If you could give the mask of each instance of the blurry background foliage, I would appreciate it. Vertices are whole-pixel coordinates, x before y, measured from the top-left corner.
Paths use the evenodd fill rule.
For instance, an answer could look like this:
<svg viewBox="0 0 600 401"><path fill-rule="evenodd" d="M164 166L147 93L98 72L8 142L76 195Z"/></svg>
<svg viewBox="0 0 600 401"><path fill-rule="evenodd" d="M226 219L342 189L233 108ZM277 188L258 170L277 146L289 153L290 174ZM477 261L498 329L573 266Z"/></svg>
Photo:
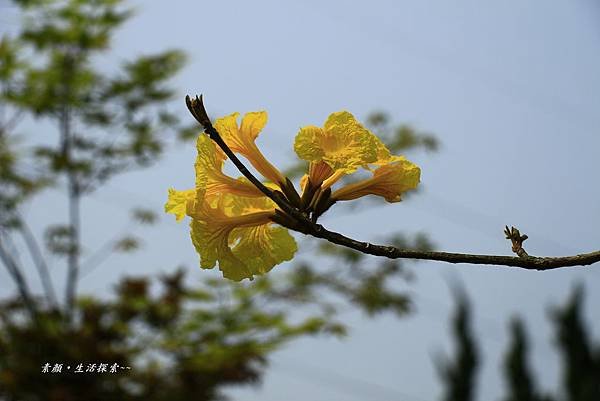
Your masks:
<svg viewBox="0 0 600 401"><path fill-rule="evenodd" d="M536 383L536 378L529 365L529 352L531 348L525 324L520 318L514 317L509 325L510 339L501 368L505 381L504 394L500 401L591 401L600 399L600 343L590 340L590 331L582 316L584 308L584 293L582 285L573 289L569 300L561 307L552 307L549 316L554 326L554 341L561 358L561 377L552 393L540 389ZM472 308L466 295L460 288L455 288L456 307L451 327L454 343L455 355L449 359L439 356L437 362L438 371L443 382L442 401L469 401L477 399L477 376L482 366L483 356L472 328Z"/></svg>
<svg viewBox="0 0 600 401"><path fill-rule="evenodd" d="M132 252L140 247L139 239L128 234L111 238L82 263L81 231L87 228L79 213L81 202L115 176L156 163L169 144L167 139L194 140L198 131L181 107L171 108L175 90L169 82L185 64L185 54L174 49L129 60L110 73L98 67L101 57L108 57L113 33L133 15L123 0L13 0L23 19L17 32L0 39L0 261L16 285L17 294L0 303L0 399L15 400L213 400L222 399L224 386L258 383L264 373L270 354L296 338L315 335L343 336L348 331L343 319L344 309L362 310L368 317L388 311L400 317L412 310L406 283L413 278L404 261L376 258L304 237L297 257L284 271L241 284L209 279L192 285L184 279L183 269L158 277L125 277L115 285L115 297L102 299L76 294L79 274L97 266L114 252ZM578 313L582 294L578 291L567 308L555 316L566 367L564 399L569 400L598 400L599 351L590 344ZM480 360L469 324L468 303L463 295L453 329L457 341L456 362L440 362L448 400L473 400L475 377ZM422 149L434 152L440 146L433 135L393 124L387 113L375 112L365 122L397 154ZM507 358L509 400L540 400L525 362L527 344L523 324L514 323L513 344ZM22 210L28 201L48 188L63 191L68 220L46 228L43 238L36 238ZM41 368L46 362L73 366L79 363L115 362L133 369L121 374L41 374ZM400 233L379 240L403 248L430 249L434 248L426 233L410 237ZM62 257L67 268L65 294L56 293L54 282L59 278L49 270L49 255ZM150 225L156 221L156 211L140 207L131 211L133 224ZM26 263L33 264L42 283L43 293L32 293ZM287 169L289 177L297 179L307 168L302 162ZM337 214L374 199L364 199L337 208ZM24 129L23 124L45 123L43 130Z"/></svg>
<svg viewBox="0 0 600 401"><path fill-rule="evenodd" d="M288 274L270 275L242 285L210 279L193 286L185 283L183 269L159 278L158 286L150 277L123 278L115 287L117 296L109 300L77 295L79 275L103 262L112 253L139 249L140 240L130 235L115 237L82 262L81 230L87 229L78 211L89 193L103 190L103 185L116 175L152 165L167 148L169 139L194 140L199 128L181 123L192 119L170 109L175 92L169 81L185 64L185 55L176 49L125 61L118 70L109 73L98 67L101 57L108 57L113 32L133 15L131 10L120 0L14 1L21 11L22 23L17 33L3 36L0 45L0 257L19 291L16 297L4 300L0 307L0 395L7 399L188 399L192 393L200 400L220 399L222 386L259 382L271 353L294 338L318 334L343 336L347 328L339 317L344 308L359 308L369 315L389 311L401 316L410 310L410 300L401 283L412 277L400 261L381 260L306 239ZM62 191L69 214L66 222L47 227L43 238L36 238L23 210L29 199L50 188ZM436 146L433 137L425 137L404 126L396 131L383 113L376 114L373 126L386 136L395 151ZM124 375L40 374L44 363L62 362L65 366L106 361L133 367ZM49 271L48 255L62 258L68 270L64 295L56 293L54 283L58 278ZM388 240L406 247L432 248L425 235L409 238L399 234ZM41 294L32 293L24 263L34 263L44 288ZM152 225L158 211L136 208L131 214L134 224ZM53 128L29 132L23 124L50 123ZM315 264L314 251L323 256Z"/></svg>

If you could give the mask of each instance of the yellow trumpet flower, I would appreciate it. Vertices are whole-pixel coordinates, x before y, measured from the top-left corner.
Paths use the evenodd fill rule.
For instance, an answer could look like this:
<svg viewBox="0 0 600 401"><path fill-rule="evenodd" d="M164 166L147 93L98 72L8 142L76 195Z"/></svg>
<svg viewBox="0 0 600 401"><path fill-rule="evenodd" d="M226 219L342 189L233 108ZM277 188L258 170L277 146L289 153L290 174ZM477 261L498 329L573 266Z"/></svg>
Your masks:
<svg viewBox="0 0 600 401"><path fill-rule="evenodd" d="M214 126L230 149L234 152L240 153L255 167L258 172L271 181L280 185L284 185L286 181L282 173L265 158L258 148L255 143L256 138L267 122L267 113L264 111L246 113L242 119L240 126L237 121L239 114L237 112L225 117L216 120Z"/></svg>
<svg viewBox="0 0 600 401"><path fill-rule="evenodd" d="M295 139L294 149L300 158L310 162L309 175L311 182L316 186L321 185L322 190L328 188L344 175L353 173L360 167L366 166L389 158L389 152L378 138L360 124L351 113L344 111L333 113L327 118L323 127L309 126L301 128Z"/></svg>
<svg viewBox="0 0 600 401"><path fill-rule="evenodd" d="M420 181L420 168L401 156L392 156L389 163L375 169L371 178L365 179L345 186L333 192L331 198L335 201L353 200L368 195L373 195L382 196L387 202L397 202L401 201L401 195L408 190L415 189Z"/></svg>
<svg viewBox="0 0 600 401"><path fill-rule="evenodd" d="M297 207L314 221L336 202L355 199L368 195L382 196L387 202L398 202L406 191L416 188L420 179L420 168L401 156L392 156L383 142L358 122L350 112L343 111L330 114L322 128L311 126L301 128L295 139L294 148L299 157L309 162L308 172L301 180L303 195L299 197L290 181L264 157L254 142L268 120L265 111L246 113L238 125L239 112L215 120L214 127L225 143L231 150L242 155L266 178L273 182L264 184L271 189L280 189L291 204ZM222 168L227 157L207 135L200 135L196 143L197 151L195 166L195 188L181 191L170 189L164 211L174 214L178 221L187 215L191 218L190 233L193 245L200 256L200 266L206 270L218 266L226 278L237 281L267 273L276 265L291 259L297 250L296 242L286 228L275 226L276 221L288 226L286 218L276 209L277 205L243 177L236 179L223 173ZM353 173L361 167L372 172L372 177L352 183L334 191L330 187L345 175Z"/></svg>
<svg viewBox="0 0 600 401"><path fill-rule="evenodd" d="M191 217L190 232L192 241L200 257L200 266L206 269L213 268L217 263L225 278L237 281L270 271L274 266L292 258L297 249L296 242L284 227L274 227L271 218L275 213L275 204L244 178L235 179L224 174L222 169L226 156L206 135L202 134L198 138L196 147L198 152L195 165L196 179L196 188L182 191L169 188L169 196L165 206L165 212L174 214L178 222L186 215ZM255 128L245 128L246 132L254 132ZM272 188L273 184L265 184Z"/></svg>
<svg viewBox="0 0 600 401"><path fill-rule="evenodd" d="M196 190L193 189L189 190L176 190L171 187L168 191L168 200L164 207L165 212L168 213L174 214L176 218L176 221L179 221L185 217L188 209L192 210L187 206L189 202L193 202L196 196Z"/></svg>
<svg viewBox="0 0 600 401"><path fill-rule="evenodd" d="M222 170L226 157L224 153L216 147L212 140L205 135L201 134L198 138L196 143L197 155L195 166L196 178L196 189L180 191L170 188L168 201L165 205L165 212L175 214L177 221L180 221L186 214L188 203L198 199L210 198L222 193L230 193L242 196L253 197L261 197L265 195L257 189L257 188L246 180L241 178L237 180L224 174Z"/></svg>
<svg viewBox="0 0 600 401"><path fill-rule="evenodd" d="M297 250L296 242L284 227L272 227L271 218L274 214L275 206L268 198L244 198L226 194L211 205L205 201L191 213L191 237L196 250L201 255L200 266L205 269L214 268L217 262L225 278L237 281L266 273L278 264L291 259Z"/></svg>
<svg viewBox="0 0 600 401"><path fill-rule="evenodd" d="M265 195L244 178L235 179L226 175L222 172L223 164L227 157L215 144L210 138L205 135L199 135L196 146L198 152L195 165L196 175L196 188L203 193L198 197L204 196L209 197L224 193L230 193L241 196L252 197L260 197Z"/></svg>

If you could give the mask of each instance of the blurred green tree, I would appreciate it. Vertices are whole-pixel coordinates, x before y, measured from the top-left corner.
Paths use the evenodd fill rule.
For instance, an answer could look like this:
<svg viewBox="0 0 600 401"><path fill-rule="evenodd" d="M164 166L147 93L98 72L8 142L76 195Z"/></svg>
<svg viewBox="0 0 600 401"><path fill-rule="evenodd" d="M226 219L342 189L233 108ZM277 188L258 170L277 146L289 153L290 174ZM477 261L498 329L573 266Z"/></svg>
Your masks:
<svg viewBox="0 0 600 401"><path fill-rule="evenodd" d="M317 333L344 334L344 328L326 313L301 318L293 317L285 301L272 302L276 297L271 283L265 279L247 288L220 280L209 281L193 289L185 285L183 271L178 271L160 278L160 291L151 291L151 281L146 278L125 278L116 287L117 299L108 301L82 296L77 305L78 319L68 326L57 310L39 311L36 322L21 319L24 305L20 300L7 301L0 308L0 398L31 400L190 400L213 400L222 398L221 389L226 385L258 382L266 362L266 355L296 337ZM111 373L108 367L115 363L120 366L116 373ZM61 365L62 373L51 373L56 363ZM50 370L44 374L43 367L47 362Z"/></svg>
<svg viewBox="0 0 600 401"><path fill-rule="evenodd" d="M166 106L175 93L167 82L183 65L185 58L181 51L172 50L127 61L116 74L106 74L94 65L98 56L108 52L112 33L131 16L131 10L125 8L122 1L99 0L89 1L48 1L20 0L14 2L22 9L23 27L14 39L5 34L0 43L0 106L4 117L0 124L0 160L2 171L0 178L0 194L2 240L1 255L5 263L16 266L17 262L6 245L10 231L19 231L31 248L36 247L26 220L22 218L19 207L22 201L44 187L66 187L68 202L68 222L47 228L46 239L49 251L66 258L68 266L66 298L66 314L70 317L74 306L81 254L81 228L80 207L83 197L95 190L104 182L117 174L151 164L163 150L165 133L171 130L186 132ZM55 130L45 128L37 130L28 153L13 148L17 145L16 125L28 116L52 124ZM34 251L48 300L57 304L40 252ZM26 284L17 279L23 297L31 303ZM11 276L18 277L17 269L13 267Z"/></svg>
<svg viewBox="0 0 600 401"><path fill-rule="evenodd" d="M208 280L194 286L186 285L182 271L160 277L156 292L151 277L123 278L116 286L116 296L109 300L77 295L82 253L81 233L84 228L79 209L84 198L118 174L152 165L166 149L165 138L194 139L199 130L184 125L168 105L175 92L169 81L184 65L185 55L176 49L128 60L113 74L99 67L100 56L108 56L113 33L133 15L124 0L12 0L24 22L14 35L5 34L0 41L0 260L17 287L17 295L0 302L0 398L19 400L143 400L223 399L223 386L259 382L271 352L297 337L320 334L343 336L347 328L337 319L339 308L349 304L371 316L386 310L401 316L410 310L410 300L402 285L412 277L401 260L382 260L308 239L301 248L313 252L298 256L288 274L263 277L251 283L238 284ZM24 217L22 206L49 187L66 192L67 222L46 228L43 247L33 233L36 223ZM368 122L395 152L419 148L436 149L436 139L405 126L394 127L385 113L374 113ZM64 300L55 291L45 252L65 258L67 273ZM411 238L396 233L389 241L398 246L427 250L433 246L424 234ZM27 252L43 284L43 294L32 293L21 253ZM126 236L111 242L107 253L137 250L137 238ZM150 224L156 219L154 211L141 208L132 211L136 224ZM132 368L116 374L98 372L104 362ZM25 122L34 127L35 134L21 135ZM75 373L79 364L96 372ZM315 266L315 248L323 263ZM51 373L56 364L61 364L62 373Z"/></svg>
<svg viewBox="0 0 600 401"><path fill-rule="evenodd" d="M452 323L452 333L455 339L456 355L454 361L448 361L440 360L437 364L440 374L445 384L444 401L469 401L475 399L475 377L479 363L479 352L472 332L471 323L471 308L467 296L463 290L455 286L454 291L457 302L457 308Z"/></svg>
<svg viewBox="0 0 600 401"><path fill-rule="evenodd" d="M570 298L563 307L553 307L551 315L555 328L556 345L561 355L562 382L555 395L546 394L537 388L535 377L528 364L529 343L525 326L520 318L514 318L510 323L510 345L504 356L504 373L506 385L503 401L593 401L600 400L600 344L594 344L589 337L589 331L582 317L583 299L583 287L579 286L574 289ZM470 302L463 292L457 292L457 305L452 324L456 350L453 362L439 363L444 381L444 400L457 400L470 401L475 400L477 374L481 364L477 362L479 358L477 339L471 328Z"/></svg>

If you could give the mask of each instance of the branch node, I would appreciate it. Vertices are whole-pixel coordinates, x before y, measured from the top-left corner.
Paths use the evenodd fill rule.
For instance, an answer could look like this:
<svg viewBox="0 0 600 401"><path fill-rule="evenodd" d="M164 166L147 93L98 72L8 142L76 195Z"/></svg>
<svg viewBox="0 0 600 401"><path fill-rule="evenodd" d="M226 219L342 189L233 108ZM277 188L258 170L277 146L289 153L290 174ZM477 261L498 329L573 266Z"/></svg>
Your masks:
<svg viewBox="0 0 600 401"><path fill-rule="evenodd" d="M209 118L203 103L203 98L201 94L200 97L196 96L195 99L191 99L188 94L185 99L187 107L190 112L193 116L207 131L210 137L211 132L207 129L213 126Z"/></svg>
<svg viewBox="0 0 600 401"><path fill-rule="evenodd" d="M521 235L518 229L513 226L509 229L508 226L505 226L504 233L507 239L511 240L512 246L512 251L520 257L529 257L528 253L523 249L523 242L528 239L528 235Z"/></svg>

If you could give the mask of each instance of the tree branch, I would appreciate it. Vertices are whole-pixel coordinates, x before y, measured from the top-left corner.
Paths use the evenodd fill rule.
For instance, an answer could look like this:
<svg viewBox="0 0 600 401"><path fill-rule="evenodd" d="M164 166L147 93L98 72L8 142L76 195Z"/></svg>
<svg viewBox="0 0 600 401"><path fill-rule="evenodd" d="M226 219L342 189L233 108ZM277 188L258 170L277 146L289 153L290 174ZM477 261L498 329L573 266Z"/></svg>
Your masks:
<svg viewBox="0 0 600 401"><path fill-rule="evenodd" d="M263 193L272 200L285 212L290 215L300 218L302 215L299 210L292 207L283 196L276 192L272 191L268 188L250 172L227 145L212 124L210 120L203 104L202 94L199 98L192 99L186 95L186 104L190 112L201 125L212 140L216 142L217 144L231 160L241 173L254 185Z"/></svg>
<svg viewBox="0 0 600 401"><path fill-rule="evenodd" d="M21 298L32 318L35 321L37 317L37 310L25 278L20 269L16 260L11 256L9 251L4 247L4 241L0 237L0 259L3 263L17 286L18 291Z"/></svg>
<svg viewBox="0 0 600 401"><path fill-rule="evenodd" d="M58 303L47 263L35 238L25 220L21 219L21 226L19 230L28 249L31 257L38 271L46 297L51 305L58 308Z"/></svg>
<svg viewBox="0 0 600 401"><path fill-rule="evenodd" d="M378 245L356 240L326 229L321 225L311 221L304 213L291 205L282 193L268 189L250 172L227 145L212 124L205 109L201 96L192 100L186 95L186 103L189 110L196 120L200 123L207 133L232 161L241 173L281 209L272 220L288 228L367 254L395 259L403 258L425 260L441 261L451 263L459 263L516 267L532 270L549 270L563 267L582 266L589 265L600 262L600 251L563 257L536 257L528 255L522 247L522 242L528 238L512 226L512 230L505 228L506 238L511 240L513 250L518 256L485 255L402 249L391 246Z"/></svg>
<svg viewBox="0 0 600 401"><path fill-rule="evenodd" d="M72 91L71 82L74 65L74 61L77 55L70 53L65 59L63 67L63 76L64 82L62 86L62 94L63 98L59 114L59 127L62 156L67 164L66 175L68 186L68 205L70 236L70 248L67 259L67 264L68 268L65 293L66 315L68 320L72 320L76 300L78 276L80 268L81 228L80 210L81 190L77 175L77 171L74 167L73 141L74 141L72 129Z"/></svg>
<svg viewBox="0 0 600 401"><path fill-rule="evenodd" d="M122 238L132 230L127 229L129 228L130 224L127 224L127 228L120 231L118 235L116 235L107 241L82 262L81 267L81 271L80 278L82 279L92 272L96 268L107 260L114 252L115 247L118 243L120 238Z"/></svg>

